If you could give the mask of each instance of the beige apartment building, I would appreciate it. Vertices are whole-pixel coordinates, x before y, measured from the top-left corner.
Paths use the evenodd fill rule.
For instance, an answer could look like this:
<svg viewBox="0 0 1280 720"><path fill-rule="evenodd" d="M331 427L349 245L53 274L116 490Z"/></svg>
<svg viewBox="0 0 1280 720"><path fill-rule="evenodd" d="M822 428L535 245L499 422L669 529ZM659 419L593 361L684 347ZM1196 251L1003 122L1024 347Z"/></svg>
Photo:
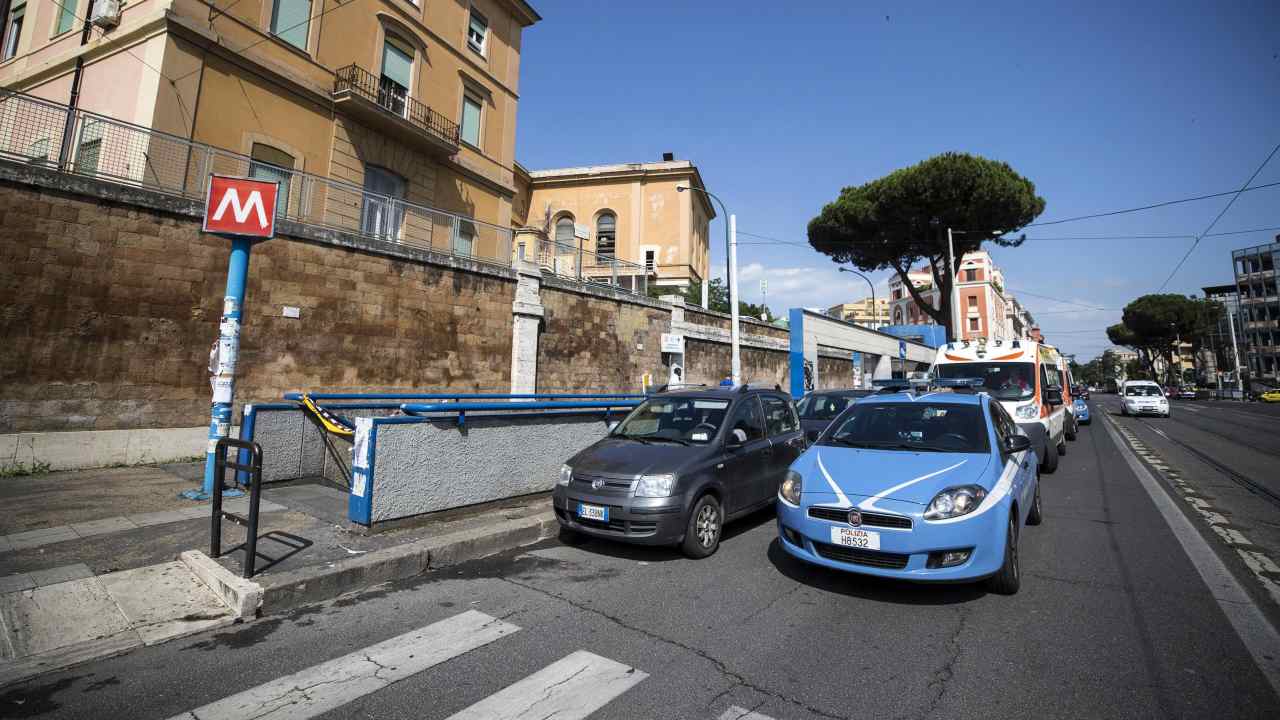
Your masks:
<svg viewBox="0 0 1280 720"><path fill-rule="evenodd" d="M537 250L539 263L561 274L574 275L579 268L584 276L634 289L640 286L638 275L659 286L683 287L702 284L709 276L709 222L717 215L703 191L705 187L697 167L690 161L668 159L660 162L636 163L528 171L516 165L517 194L512 224L537 228L545 233L545 240ZM531 258L535 249L525 247L525 258ZM679 187L691 187L695 191L678 191Z"/></svg>
<svg viewBox="0 0 1280 720"><path fill-rule="evenodd" d="M515 192L514 157L522 31L541 19L525 0L243 0L215 3L197 0L62 0L66 9L53 0L0 0L4 44L0 56L0 86L66 105L78 80L78 106L86 111L251 157L250 175L288 181L293 170L335 179L386 199L379 202L357 192L354 200L337 203L331 188L326 211L339 227L358 222L361 232L398 237L414 220L399 201L435 208L479 222L452 219L451 251L470 254L492 233L509 242ZM76 164L120 162L116 175L154 173L156 163L169 161L153 136L148 150L128 149L135 157L123 161L106 152L104 129L77 133ZM59 137L27 137L14 130L10 142L25 142L27 157L37 156L40 142L58 144ZM81 43L84 17L95 19L87 42ZM295 186L281 202L303 203Z"/></svg>
<svg viewBox="0 0 1280 720"><path fill-rule="evenodd" d="M828 308L826 315L842 320L869 327L876 328L889 324L889 301L885 298L873 298L868 297L853 302L836 305Z"/></svg>

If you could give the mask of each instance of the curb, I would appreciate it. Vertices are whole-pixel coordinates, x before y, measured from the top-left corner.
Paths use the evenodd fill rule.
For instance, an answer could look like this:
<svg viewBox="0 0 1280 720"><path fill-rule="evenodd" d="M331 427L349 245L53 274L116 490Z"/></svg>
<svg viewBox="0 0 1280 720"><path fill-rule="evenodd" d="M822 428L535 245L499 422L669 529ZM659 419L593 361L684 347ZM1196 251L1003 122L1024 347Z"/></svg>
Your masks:
<svg viewBox="0 0 1280 720"><path fill-rule="evenodd" d="M480 528L463 530L372 552L324 566L294 570L267 579L267 584L261 587L260 614L265 616L328 600L382 583L414 577L434 569L477 559L518 547L535 543L554 535L559 528L554 513L549 510L532 516L506 520ZM216 565L203 554L191 551ZM219 565L226 574L231 574Z"/></svg>
<svg viewBox="0 0 1280 720"><path fill-rule="evenodd" d="M252 618L261 606L263 599L263 588L258 583L239 577L200 551L191 550L182 552L179 558L197 578L207 586L230 608L237 619Z"/></svg>

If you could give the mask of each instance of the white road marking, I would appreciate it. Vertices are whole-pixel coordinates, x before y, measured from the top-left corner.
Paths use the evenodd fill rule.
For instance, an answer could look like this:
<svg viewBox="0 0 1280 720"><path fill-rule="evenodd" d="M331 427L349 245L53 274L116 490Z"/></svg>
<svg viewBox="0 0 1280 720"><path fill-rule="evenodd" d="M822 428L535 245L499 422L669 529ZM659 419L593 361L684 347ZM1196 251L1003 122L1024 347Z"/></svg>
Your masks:
<svg viewBox="0 0 1280 720"><path fill-rule="evenodd" d="M1133 453L1128 444L1123 442L1116 422L1108 416L1104 425L1119 451L1167 523L1257 665L1276 693L1280 695L1280 635L1238 581L1182 512L1178 508L1169 494Z"/></svg>
<svg viewBox="0 0 1280 720"><path fill-rule="evenodd" d="M523 720L551 718L558 720L579 720L586 717L646 678L646 673L606 658L579 650L452 716L449 720Z"/></svg>
<svg viewBox="0 0 1280 720"><path fill-rule="evenodd" d="M448 660L518 631L518 627L474 610L463 613L346 655L280 678L176 716L170 720L306 720L343 705Z"/></svg>
<svg viewBox="0 0 1280 720"><path fill-rule="evenodd" d="M768 716L736 706L730 706L717 720L775 720Z"/></svg>

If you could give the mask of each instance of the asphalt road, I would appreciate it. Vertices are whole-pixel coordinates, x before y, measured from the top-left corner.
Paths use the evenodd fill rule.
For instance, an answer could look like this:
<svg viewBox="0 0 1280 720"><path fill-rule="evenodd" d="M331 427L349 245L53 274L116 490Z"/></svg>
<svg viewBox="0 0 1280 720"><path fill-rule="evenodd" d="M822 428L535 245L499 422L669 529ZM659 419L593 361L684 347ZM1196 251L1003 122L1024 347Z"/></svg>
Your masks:
<svg viewBox="0 0 1280 720"><path fill-rule="evenodd" d="M1210 401L1174 401L1170 418L1140 417L1121 417L1119 395L1097 395L1094 407L1103 406L1118 425L1129 430L1146 449L1154 470L1177 479L1197 499L1206 516L1217 515L1224 519L1215 523L1231 533L1227 543L1217 542L1213 546L1242 573L1258 575L1247 587L1259 590L1260 606L1270 611L1273 621L1280 627L1280 520L1280 405ZM1262 554L1260 567L1248 567L1227 545L1242 545Z"/></svg>
<svg viewBox="0 0 1280 720"><path fill-rule="evenodd" d="M576 687L583 692L618 692L590 718L961 718L1026 717L1049 718L1280 718L1280 701L1166 522L1098 418L1070 447L1057 473L1044 479L1045 524L1023 532L1023 590L1013 597L990 595L973 586L915 586L838 574L801 565L777 549L771 513L763 513L731 527L719 553L703 561L689 561L673 552L594 541L575 548L555 541L353 597L101 661L0 691L0 718L168 718L353 653L328 675L307 674L268 687L284 712L261 717L310 717L307 707L328 708L323 718L449 718L536 673L545 695ZM391 672L385 653L368 646L475 610L514 626L505 636L388 684L343 683L361 672ZM578 669L547 683L565 658L584 650L606 660L587 668L622 668L582 689ZM488 707L493 713L529 686L518 685ZM216 707L187 717L254 717L255 712L219 715ZM537 716L586 717L567 710ZM399 662L423 662L403 652ZM516 717L481 713L469 717Z"/></svg>

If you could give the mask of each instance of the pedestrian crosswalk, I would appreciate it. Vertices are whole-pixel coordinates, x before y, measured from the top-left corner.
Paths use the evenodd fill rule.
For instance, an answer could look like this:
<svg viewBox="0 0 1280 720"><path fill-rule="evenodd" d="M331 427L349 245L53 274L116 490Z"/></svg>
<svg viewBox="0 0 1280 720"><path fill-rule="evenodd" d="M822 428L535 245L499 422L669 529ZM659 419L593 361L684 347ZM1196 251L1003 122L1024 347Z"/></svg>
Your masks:
<svg viewBox="0 0 1280 720"><path fill-rule="evenodd" d="M435 623L268 682L175 716L169 720L309 720L522 630L517 626L473 609ZM450 716L447 720L528 720L553 717L559 720L584 720L650 677L646 672L585 650L577 650ZM767 716L732 706L715 720L773 720Z"/></svg>

